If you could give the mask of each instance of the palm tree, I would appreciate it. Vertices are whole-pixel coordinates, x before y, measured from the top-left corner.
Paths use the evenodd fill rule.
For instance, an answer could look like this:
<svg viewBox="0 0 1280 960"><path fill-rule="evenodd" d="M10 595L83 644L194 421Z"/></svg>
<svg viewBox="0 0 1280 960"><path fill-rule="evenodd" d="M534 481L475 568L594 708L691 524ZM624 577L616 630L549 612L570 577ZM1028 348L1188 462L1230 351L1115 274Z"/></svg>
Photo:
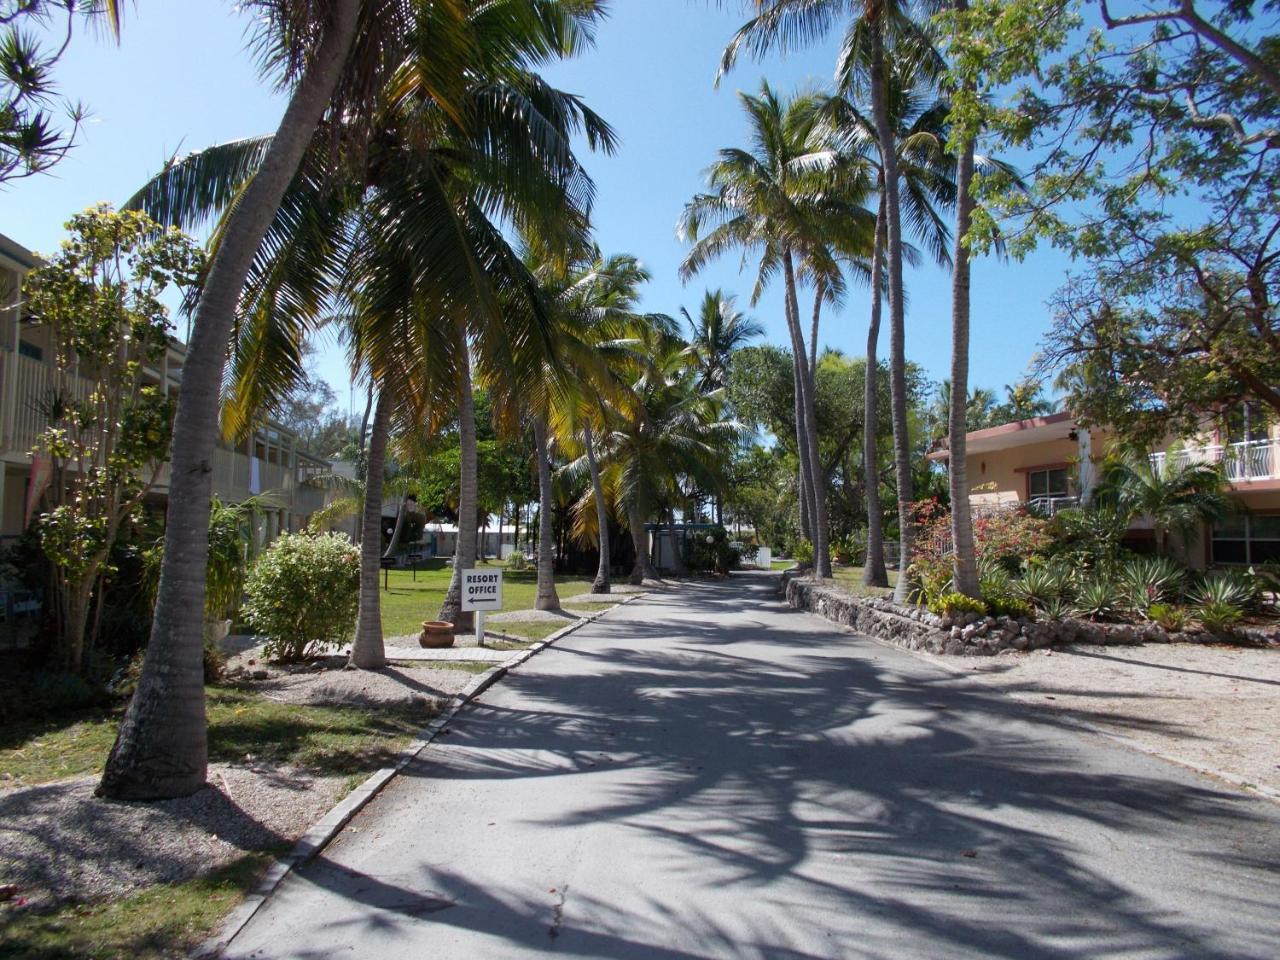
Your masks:
<svg viewBox="0 0 1280 960"><path fill-rule="evenodd" d="M832 286L840 272L831 250L854 250L871 233L860 198L838 189L842 181L833 172L832 153L820 136L821 97L806 94L787 103L764 82L759 96L738 94L751 126L752 149L726 148L707 173L712 192L697 195L686 205L677 229L680 236L694 243L680 269L686 281L716 257L735 248L757 253L761 259L751 303L756 304L767 282L780 272L783 278L785 314L796 372L797 440L802 472L801 489L809 496L816 576L831 576L827 537L826 495L818 458L812 377L799 316L797 289L800 269Z"/></svg>
<svg viewBox="0 0 1280 960"><path fill-rule="evenodd" d="M203 783L206 752L197 592L202 588L208 475L200 466L211 458L225 348L239 307L238 358L263 376L236 380L259 385L228 399L232 430L257 407L246 399L268 397L291 379L289 359L318 311L316 291L328 290L369 186L388 215L377 225L382 243L407 251L413 269L402 277L384 275L367 317L397 318L397 323L368 326L380 347L362 347L364 356L386 358L385 370L365 369L385 390L394 345L414 319L468 323L483 320L489 337L524 336L529 328L508 330L485 270L516 262L488 215L536 220L545 215L550 233L581 220L564 212L566 199L590 198L591 187L569 149L569 130L586 125L589 144L612 141L610 131L576 99L549 88L527 67L577 50L600 12L592 3L539 3L536 17L529 0L505 0L481 6L335 0L333 23L271 22L295 43L320 38L315 54L268 45L268 61L301 78L276 137L227 145L171 165L135 200L167 223L199 222L214 212L227 211L214 236L215 253L197 312L175 432L166 560L146 668L104 775L102 792L115 797L182 796ZM330 143L369 145L334 171ZM374 105L389 64L398 68L394 99ZM340 90L325 137L312 137L335 87ZM358 10L363 19L349 67L343 72ZM366 131L375 118L385 132L375 138ZM270 4L274 17L290 5ZM369 500L380 485L369 478Z"/></svg>
<svg viewBox="0 0 1280 960"><path fill-rule="evenodd" d="M648 317L637 312L640 286L651 278L633 255L604 256L595 248L567 270L544 258L535 267L543 290L559 321L561 364L547 384L551 392L548 412L550 424L560 450L573 457L560 471L570 477L578 476L585 469L590 479L589 502L580 501L573 510L573 533L578 540L596 542L600 558L591 593L611 592L611 548L609 536L609 507L596 451L596 434L604 429L610 404L619 405L631 401L626 375L640 360L633 348L648 324L669 325L668 318Z"/></svg>
<svg viewBox="0 0 1280 960"><path fill-rule="evenodd" d="M1103 466L1099 485L1094 493L1094 501L1129 518L1148 517L1153 525L1157 553L1164 556L1167 552L1169 533L1176 533L1187 543L1194 542L1204 525L1221 521L1233 510L1233 504L1226 492L1227 484L1220 466L1183 460L1174 449L1158 463L1143 451L1133 451Z"/></svg>
<svg viewBox="0 0 1280 960"><path fill-rule="evenodd" d="M900 567L904 570L912 554L913 534L910 519L912 498L910 445L908 430L904 316L902 210L899 147L890 106L891 63L896 55L919 63L932 76L941 70L924 30L910 18L905 5L895 0L755 0L756 15L741 27L722 55L721 75L730 70L744 47L758 57L774 49L786 52L795 46L817 40L847 18L838 74L860 77L871 101L873 126L880 159L887 283L890 319L890 353L891 401L900 525ZM900 577L894 596L899 603L907 600L908 578ZM930 12L933 3L924 3L923 12ZM878 289L878 276L872 289Z"/></svg>
<svg viewBox="0 0 1280 960"><path fill-rule="evenodd" d="M110 753L98 791L114 799L155 799L188 795L203 786L207 765L202 655L202 617L211 493L211 463L217 430L219 394L226 351L243 288L258 249L326 111L361 121L370 118L369 106L391 66L401 59L405 4L391 0L335 0L330 4L262 2L266 22L261 49L264 65L293 91L279 127L264 155L258 173L246 185L226 223L196 306L174 426L164 557L147 654L137 688Z"/></svg>
<svg viewBox="0 0 1280 960"><path fill-rule="evenodd" d="M603 485L627 519L637 557L630 579L633 584L656 576L648 557L644 525L647 518L669 512L685 478L707 491L722 487L728 450L742 434L741 425L723 418L723 405L719 392L705 393L697 388L698 366L694 352L656 318L642 334L644 360L636 363L634 382L626 403L611 408L607 427L598 441Z"/></svg>
<svg viewBox="0 0 1280 960"><path fill-rule="evenodd" d="M752 340L765 334L763 325L736 309L736 298L718 289L705 293L695 318L683 307L680 311L690 329L691 345L697 354L700 366L699 387L705 390L715 390L725 388L731 354Z"/></svg>
<svg viewBox="0 0 1280 960"><path fill-rule="evenodd" d="M939 211L954 202L953 162L945 153L945 121L950 104L935 94L918 64L906 57L894 57L889 64L887 101L897 144L896 161L901 184L900 201L908 228L934 261L949 266L948 244L951 234ZM837 76L837 92L825 107L836 148L844 153L861 155L876 167L876 186L879 197L871 270L871 301L866 356L871 375L866 380L864 398L864 466L867 490L868 544L863 579L868 586L888 586L882 535L882 509L879 496L877 359L883 300L886 288L887 199L874 120L858 105L867 85L862 63L848 50ZM895 464L900 460L904 446L909 449L909 438L900 430L894 430ZM904 242L903 255L911 264L918 261L921 253Z"/></svg>

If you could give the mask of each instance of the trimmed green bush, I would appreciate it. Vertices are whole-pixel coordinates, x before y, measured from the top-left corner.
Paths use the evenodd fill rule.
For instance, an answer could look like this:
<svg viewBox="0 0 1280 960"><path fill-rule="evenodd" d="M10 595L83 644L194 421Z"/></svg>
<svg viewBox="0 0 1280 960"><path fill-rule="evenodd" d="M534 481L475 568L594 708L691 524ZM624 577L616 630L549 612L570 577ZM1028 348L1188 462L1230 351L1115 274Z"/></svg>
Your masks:
<svg viewBox="0 0 1280 960"><path fill-rule="evenodd" d="M967 596L958 592L951 592L942 595L929 603L928 607L931 612L939 616L953 616L957 614L972 613L983 615L987 613L987 604L982 601Z"/></svg>
<svg viewBox="0 0 1280 960"><path fill-rule="evenodd" d="M998 597L986 597L986 603L991 616L1004 616L1019 619L1034 619L1035 611L1032 605L1025 600L1013 597L1002 596Z"/></svg>
<svg viewBox="0 0 1280 960"><path fill-rule="evenodd" d="M248 599L243 608L243 616L253 629L265 637L264 655L285 661L296 660L350 640L354 628L359 596L360 560L358 550L344 535L300 533L280 535L256 561L245 584Z"/></svg>

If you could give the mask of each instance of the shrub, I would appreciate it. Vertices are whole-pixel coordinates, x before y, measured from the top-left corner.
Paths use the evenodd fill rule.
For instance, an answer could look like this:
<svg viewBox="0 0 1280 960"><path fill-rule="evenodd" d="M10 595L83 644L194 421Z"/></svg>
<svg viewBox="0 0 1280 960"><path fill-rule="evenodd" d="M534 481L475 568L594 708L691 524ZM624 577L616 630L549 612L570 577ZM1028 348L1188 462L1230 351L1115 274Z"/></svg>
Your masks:
<svg viewBox="0 0 1280 960"><path fill-rule="evenodd" d="M1015 595L1014 581L1007 570L1002 566L984 562L979 564L979 590L984 599L989 602L993 599L1013 599Z"/></svg>
<svg viewBox="0 0 1280 960"><path fill-rule="evenodd" d="M984 595L989 612L993 616L1003 616L1021 619L1034 619L1035 611L1031 604L1025 600L1008 596L988 597Z"/></svg>
<svg viewBox="0 0 1280 960"><path fill-rule="evenodd" d="M727 530L721 526L716 526L695 533L688 539L687 560L688 567L695 572L713 572L724 574L739 564L740 552L730 542Z"/></svg>
<svg viewBox="0 0 1280 960"><path fill-rule="evenodd" d="M953 616L957 614L972 613L983 615L987 614L987 606L983 601L972 598L958 592L952 592L941 595L929 604L929 610L937 616Z"/></svg>
<svg viewBox="0 0 1280 960"><path fill-rule="evenodd" d="M522 572L528 569L528 561L524 554L519 551L513 551L507 558L505 562L505 568L510 571L515 572Z"/></svg>
<svg viewBox="0 0 1280 960"><path fill-rule="evenodd" d="M1115 617L1122 605L1122 594L1113 583L1104 579L1096 579L1085 582L1079 591L1073 610L1077 615L1094 620L1106 620Z"/></svg>
<svg viewBox="0 0 1280 960"><path fill-rule="evenodd" d="M953 571L950 557L920 559L910 565L907 572L911 584L910 597L917 605L930 606L941 597L952 590Z"/></svg>
<svg viewBox="0 0 1280 960"><path fill-rule="evenodd" d="M1261 590L1256 578L1242 572L1226 571L1217 571L1203 577L1199 586L1191 594L1191 599L1203 607L1215 604L1219 604L1245 609L1253 607L1260 599Z"/></svg>
<svg viewBox="0 0 1280 960"><path fill-rule="evenodd" d="M1186 572L1177 562L1167 557L1147 556L1133 558L1123 564L1120 570L1120 578L1125 594L1125 598L1134 609L1144 611L1151 605L1179 594Z"/></svg>
<svg viewBox="0 0 1280 960"><path fill-rule="evenodd" d="M796 542L793 552L793 558L798 562L800 566L812 566L814 557L814 550L812 542L806 539L801 539Z"/></svg>
<svg viewBox="0 0 1280 960"><path fill-rule="evenodd" d="M1168 603L1152 603L1146 610L1146 615L1149 620L1166 631L1177 632L1185 630L1190 623L1191 618L1185 609Z"/></svg>
<svg viewBox="0 0 1280 960"><path fill-rule="evenodd" d="M265 637L264 655L283 660L296 660L316 651L345 642L352 636L359 597L360 560L358 551L344 535L300 533L280 535L257 560L246 581L247 600L242 614L253 629Z"/></svg>
<svg viewBox="0 0 1280 960"><path fill-rule="evenodd" d="M1061 558L1075 569L1111 571L1124 553L1120 545L1128 529L1129 513L1096 502L1090 506L1059 511L1051 522L1052 555Z"/></svg>
<svg viewBox="0 0 1280 960"><path fill-rule="evenodd" d="M843 564L857 564L865 558L867 546L867 533L865 529L858 529L852 531L845 536L834 541L831 547L831 553L833 561Z"/></svg>
<svg viewBox="0 0 1280 960"><path fill-rule="evenodd" d="M1243 618L1243 612L1239 607L1230 603L1219 601L1213 601L1205 604L1197 609L1196 618L1206 631L1216 634L1231 634Z"/></svg>

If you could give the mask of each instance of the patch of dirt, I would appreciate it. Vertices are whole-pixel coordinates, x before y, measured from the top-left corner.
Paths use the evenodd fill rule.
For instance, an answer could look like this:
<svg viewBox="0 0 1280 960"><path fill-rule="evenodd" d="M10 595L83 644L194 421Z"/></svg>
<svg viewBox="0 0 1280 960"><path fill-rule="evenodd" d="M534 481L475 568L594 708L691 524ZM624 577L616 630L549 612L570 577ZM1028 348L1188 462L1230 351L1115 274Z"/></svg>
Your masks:
<svg viewBox="0 0 1280 960"><path fill-rule="evenodd" d="M152 803L105 801L92 796L98 777L85 777L0 793L0 878L17 886L17 897L38 908L64 903L114 899L151 885L186 880L229 862L249 851L283 850L295 841L334 804L344 788L344 777L313 777L286 766L211 764L206 786L189 797Z"/></svg>
<svg viewBox="0 0 1280 960"><path fill-rule="evenodd" d="M16 884L17 894L30 908L118 898L151 885L189 879L232 861L248 851L284 851L335 804L349 784L346 776L317 776L284 764L210 764L207 785L190 797L150 803L104 801L91 795L98 777L82 777L44 785L0 791L0 884ZM463 689L473 676L456 670L393 666L377 671L344 670L345 658L328 657L305 664L286 666L259 663L250 653L231 658L227 666L239 686L283 703L359 707L439 705Z"/></svg>
<svg viewBox="0 0 1280 960"><path fill-rule="evenodd" d="M228 660L228 672L239 684L279 702L334 706L404 705L418 707L431 700L444 701L461 692L472 678L457 670L434 668L425 664L394 664L378 670L345 669L346 657L326 657L293 666L260 662L250 655L242 655ZM387 643L390 647L396 639L406 640L402 645L417 647L416 634L405 638L389 638Z"/></svg>
<svg viewBox="0 0 1280 960"><path fill-rule="evenodd" d="M1078 645L1003 656L970 666L970 672L980 683L1002 688L1017 699L1075 716L1135 741L1149 749L1182 762L1280 792L1280 649L1188 644L1151 644L1134 647Z"/></svg>

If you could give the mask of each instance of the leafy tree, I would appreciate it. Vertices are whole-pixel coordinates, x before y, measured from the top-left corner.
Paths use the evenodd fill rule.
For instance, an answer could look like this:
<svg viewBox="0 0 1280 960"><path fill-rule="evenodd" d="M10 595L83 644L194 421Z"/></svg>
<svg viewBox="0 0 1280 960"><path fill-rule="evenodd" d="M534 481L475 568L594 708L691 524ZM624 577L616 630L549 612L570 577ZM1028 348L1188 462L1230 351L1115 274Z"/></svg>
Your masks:
<svg viewBox="0 0 1280 960"><path fill-rule="evenodd" d="M71 151L86 115L85 106L61 99L53 73L69 48L77 19L89 24L104 21L118 37L121 19L121 4L116 0L0 0L0 184L48 171ZM60 41L55 50L41 44L39 35L46 30ZM51 110L56 102L70 128L61 130Z"/></svg>
<svg viewBox="0 0 1280 960"><path fill-rule="evenodd" d="M165 231L143 214L114 211L102 204L72 218L65 226L70 236L57 254L28 274L23 285L27 314L47 326L54 346L55 386L43 399L49 422L32 455L48 460L52 475L45 496L48 506L35 521L42 548L52 563L56 593L60 664L77 673L84 666L85 638L91 601L118 532L159 479L171 433L172 404L163 389L148 378L148 369L159 369L168 344L168 311L159 298L169 286L186 287L193 283L203 263L199 249L178 231Z"/></svg>
<svg viewBox="0 0 1280 960"><path fill-rule="evenodd" d="M1135 441L1152 442L1168 434L1194 432L1205 413L1246 398L1280 409L1280 326L1272 293L1280 283L1280 80L1276 64L1276 4L1178 2L1120 17L1105 0L1097 6L1102 23L1086 32L1083 0L982 0L954 19L954 73L974 89L960 113L965 123L984 126L997 140L1038 156L1029 191L1013 190L1004 176L979 176L976 184L990 211L975 216L974 240L988 242L1000 228L1018 255L1044 239L1087 261L1054 300L1055 325L1044 350L1042 371L1061 373L1070 408L1085 422L1111 424Z"/></svg>

